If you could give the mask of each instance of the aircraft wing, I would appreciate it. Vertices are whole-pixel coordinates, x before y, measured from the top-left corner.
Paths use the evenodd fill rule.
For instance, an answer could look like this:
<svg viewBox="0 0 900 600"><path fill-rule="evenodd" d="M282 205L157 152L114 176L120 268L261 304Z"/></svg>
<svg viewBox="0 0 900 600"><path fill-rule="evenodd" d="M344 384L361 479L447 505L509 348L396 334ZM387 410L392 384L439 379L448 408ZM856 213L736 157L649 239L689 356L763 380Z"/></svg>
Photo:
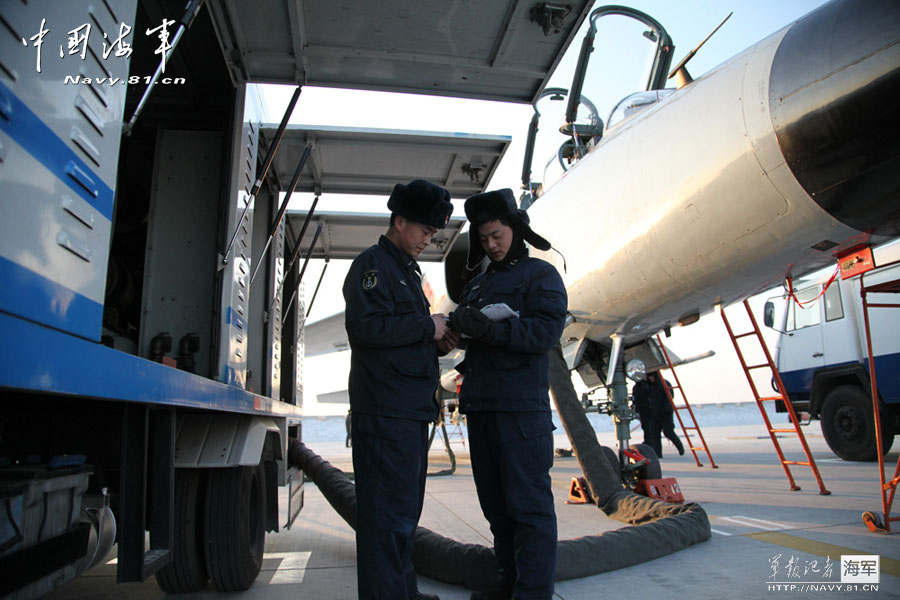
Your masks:
<svg viewBox="0 0 900 600"><path fill-rule="evenodd" d="M349 350L349 343L344 323L345 319L344 311L308 324L304 325L304 355L308 357L346 350Z"/></svg>
<svg viewBox="0 0 900 600"><path fill-rule="evenodd" d="M222 0L207 3L233 83L280 83L416 93L530 103L535 101L592 7L593 0L568 0L564 5L520 0L477 2L448 2L444 0L418 0L401 6L391 2L373 2L369 0L272 0L264 2Z"/></svg>
<svg viewBox="0 0 900 600"><path fill-rule="evenodd" d="M345 313L341 312L304 326L304 355L308 357L342 351L349 350L349 343L344 324ZM446 355L439 358L440 384L447 392L455 393L458 374L453 368L464 359L464 350L456 349Z"/></svg>

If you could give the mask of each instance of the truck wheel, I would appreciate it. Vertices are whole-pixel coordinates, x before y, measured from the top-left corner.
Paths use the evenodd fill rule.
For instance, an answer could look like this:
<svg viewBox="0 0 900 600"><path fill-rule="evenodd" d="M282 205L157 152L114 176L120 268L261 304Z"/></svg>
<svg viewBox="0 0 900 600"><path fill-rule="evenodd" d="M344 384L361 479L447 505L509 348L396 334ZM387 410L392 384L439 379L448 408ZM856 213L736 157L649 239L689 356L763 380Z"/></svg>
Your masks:
<svg viewBox="0 0 900 600"><path fill-rule="evenodd" d="M205 516L206 548L206 560L211 579L218 591L237 591L249 589L261 569L265 537L265 515L266 493L264 464L260 463L255 467L235 467L210 470L208 479Z"/></svg>
<svg viewBox="0 0 900 600"><path fill-rule="evenodd" d="M196 592L204 588L209 578L206 566L203 545L203 528L202 505L200 493L202 480L200 469L175 469L174 514L174 536L172 542L172 562L154 574L161 590L171 594Z"/></svg>
<svg viewBox="0 0 900 600"><path fill-rule="evenodd" d="M635 450L648 459L648 464L638 469L637 470L637 476L639 480L654 479L658 479L662 478L661 468L658 457L653 449L649 445L641 443L630 446L631 450Z"/></svg>
<svg viewBox="0 0 900 600"><path fill-rule="evenodd" d="M842 385L831 390L825 398L820 417L823 434L829 446L836 455L845 460L852 461L870 461L877 460L877 446L871 400L860 387L853 385ZM883 435L883 448L886 453L892 445L893 435ZM886 428L882 426L882 432L886 433Z"/></svg>

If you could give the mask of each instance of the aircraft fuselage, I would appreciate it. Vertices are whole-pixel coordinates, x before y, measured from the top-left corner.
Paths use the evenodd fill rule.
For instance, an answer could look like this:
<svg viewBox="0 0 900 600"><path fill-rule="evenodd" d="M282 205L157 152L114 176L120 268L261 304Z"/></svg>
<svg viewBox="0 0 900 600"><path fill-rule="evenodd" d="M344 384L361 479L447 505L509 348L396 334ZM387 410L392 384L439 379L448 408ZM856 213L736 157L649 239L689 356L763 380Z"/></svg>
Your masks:
<svg viewBox="0 0 900 600"><path fill-rule="evenodd" d="M690 317L712 311L716 303L730 304L835 260L834 254L863 243L876 244L900 234L900 112L897 101L900 78L900 4L891 1L855 2L840 0L824 6L750 48L641 113L610 128L599 143L528 209L535 230L547 236L566 261L557 252L533 253L557 265L566 282L573 322L565 335L607 341L612 333L622 334L627 346Z"/></svg>

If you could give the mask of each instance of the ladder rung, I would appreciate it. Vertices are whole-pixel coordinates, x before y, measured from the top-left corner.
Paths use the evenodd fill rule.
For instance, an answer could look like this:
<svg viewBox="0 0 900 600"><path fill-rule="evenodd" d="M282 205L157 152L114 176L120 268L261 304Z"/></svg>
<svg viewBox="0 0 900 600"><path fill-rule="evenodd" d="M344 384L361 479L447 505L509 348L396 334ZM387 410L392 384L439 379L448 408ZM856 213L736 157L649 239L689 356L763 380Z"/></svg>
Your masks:
<svg viewBox="0 0 900 600"><path fill-rule="evenodd" d="M771 401L784 400L784 396L778 395L780 396L760 397L758 400L761 402L767 401Z"/></svg>
<svg viewBox="0 0 900 600"><path fill-rule="evenodd" d="M755 335L755 331L750 331L752 332L743 333L734 335L734 338L737 339L745 337L752 335Z"/></svg>
<svg viewBox="0 0 900 600"><path fill-rule="evenodd" d="M783 461L782 464L789 465L811 466L810 462L792 461Z"/></svg>
<svg viewBox="0 0 900 600"><path fill-rule="evenodd" d="M764 368L768 368L770 367L769 363L764 363L762 364L754 365L746 367L748 370L753 369Z"/></svg>
<svg viewBox="0 0 900 600"><path fill-rule="evenodd" d="M699 430L699 427L695 426L684 426L683 429L692 429Z"/></svg>
<svg viewBox="0 0 900 600"><path fill-rule="evenodd" d="M797 433L796 429L778 429L772 428L774 429L770 429L770 432L775 433L790 433L795 434Z"/></svg>

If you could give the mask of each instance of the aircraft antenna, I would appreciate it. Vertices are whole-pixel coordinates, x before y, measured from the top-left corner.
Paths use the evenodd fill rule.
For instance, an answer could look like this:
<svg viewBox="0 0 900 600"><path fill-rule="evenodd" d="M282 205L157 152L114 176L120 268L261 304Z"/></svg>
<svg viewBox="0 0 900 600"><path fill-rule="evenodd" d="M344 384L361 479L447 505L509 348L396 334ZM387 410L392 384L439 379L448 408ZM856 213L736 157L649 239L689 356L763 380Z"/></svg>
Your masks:
<svg viewBox="0 0 900 600"><path fill-rule="evenodd" d="M680 88L692 82L693 80L686 68L686 65L698 51L724 24L733 14L733 10L693 49L685 57L670 73L667 78L670 79L675 77L677 87Z"/></svg>

